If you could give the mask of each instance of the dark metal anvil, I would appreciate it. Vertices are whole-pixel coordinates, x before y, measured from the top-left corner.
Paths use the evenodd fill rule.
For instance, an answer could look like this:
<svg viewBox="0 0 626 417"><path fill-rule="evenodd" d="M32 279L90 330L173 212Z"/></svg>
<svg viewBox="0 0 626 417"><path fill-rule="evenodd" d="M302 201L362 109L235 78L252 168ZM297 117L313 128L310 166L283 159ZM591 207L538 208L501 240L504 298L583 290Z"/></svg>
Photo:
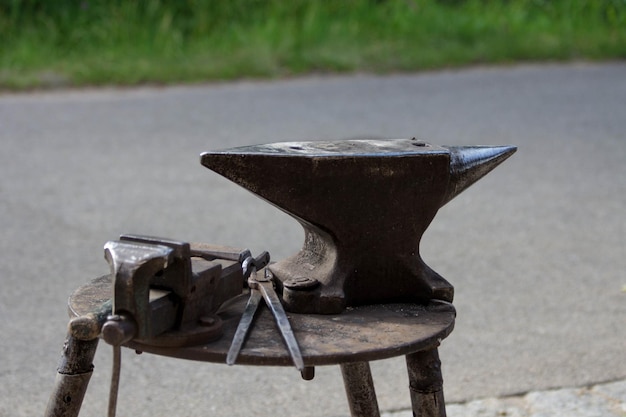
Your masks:
<svg viewBox="0 0 626 417"><path fill-rule="evenodd" d="M332 314L340 312L347 306L395 301L426 301L432 299L453 301L453 286L424 263L420 256L419 247L422 235L440 208L515 152L514 146L484 147L437 146L413 139L362 140L291 142L242 147L205 153L201 157L202 164L240 185L281 209L300 222L305 232L304 246L297 254L271 265L271 269L281 288L286 309L291 312Z"/></svg>

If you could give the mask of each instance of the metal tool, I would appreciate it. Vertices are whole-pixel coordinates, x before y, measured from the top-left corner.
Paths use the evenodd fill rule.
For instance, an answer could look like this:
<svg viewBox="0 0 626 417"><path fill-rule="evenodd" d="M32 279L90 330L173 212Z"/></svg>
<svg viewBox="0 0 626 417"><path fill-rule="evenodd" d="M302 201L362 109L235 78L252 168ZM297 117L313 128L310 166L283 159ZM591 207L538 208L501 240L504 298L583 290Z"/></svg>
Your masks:
<svg viewBox="0 0 626 417"><path fill-rule="evenodd" d="M257 269L258 263L251 259L250 276L248 279L248 284L250 288L250 295L243 314L237 328L231 345L227 355L226 364L233 365L246 340L246 337L251 328L255 314L260 304L262 298L270 310L273 316L295 366L299 371L303 372L305 368L301 352L285 311L282 306L281 302L274 288L273 276L267 268L263 270L263 275L259 276Z"/></svg>
<svg viewBox="0 0 626 417"><path fill-rule="evenodd" d="M216 313L222 303L242 293L244 286L244 260L251 256L250 251L204 244L191 244L174 240L134 235L123 235L120 240L107 242L105 246L105 257L110 264L113 287L111 312L102 325L102 336L110 345L121 345L131 340L148 345L176 347L204 343L220 337L222 333L222 323Z"/></svg>
<svg viewBox="0 0 626 417"><path fill-rule="evenodd" d="M305 232L304 244L299 252L270 266L283 297L285 309L292 312L331 314L340 313L347 306L400 301L425 303L434 298L451 302L454 294L453 286L424 263L419 252L421 237L440 208L515 152L514 146L438 146L413 139L288 142L249 146L204 153L201 160L202 164L249 190L289 214L301 224Z"/></svg>

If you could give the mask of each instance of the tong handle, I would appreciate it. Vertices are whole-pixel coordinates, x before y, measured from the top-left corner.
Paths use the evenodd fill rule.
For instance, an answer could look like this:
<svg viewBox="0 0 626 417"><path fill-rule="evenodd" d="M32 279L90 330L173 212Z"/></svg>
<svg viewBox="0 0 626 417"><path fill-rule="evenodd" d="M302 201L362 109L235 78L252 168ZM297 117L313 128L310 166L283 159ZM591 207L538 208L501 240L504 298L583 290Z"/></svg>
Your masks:
<svg viewBox="0 0 626 417"><path fill-rule="evenodd" d="M251 328L253 319L262 297L272 314L294 364L299 371L303 372L305 368L301 352L288 318L279 297L274 288L273 276L270 271L266 268L263 275L259 277L257 272L256 265L265 264L269 261L269 256L266 252L255 259L251 257L244 261L244 274L249 275L248 284L251 290L250 296L237 328L227 356L226 362L230 365L234 364L239 353Z"/></svg>
<svg viewBox="0 0 626 417"><path fill-rule="evenodd" d="M256 281L257 287L262 294L266 304L271 311L277 325L294 364L297 369L302 372L305 368L301 352L288 318L280 300L275 290L271 274L267 273L262 280Z"/></svg>

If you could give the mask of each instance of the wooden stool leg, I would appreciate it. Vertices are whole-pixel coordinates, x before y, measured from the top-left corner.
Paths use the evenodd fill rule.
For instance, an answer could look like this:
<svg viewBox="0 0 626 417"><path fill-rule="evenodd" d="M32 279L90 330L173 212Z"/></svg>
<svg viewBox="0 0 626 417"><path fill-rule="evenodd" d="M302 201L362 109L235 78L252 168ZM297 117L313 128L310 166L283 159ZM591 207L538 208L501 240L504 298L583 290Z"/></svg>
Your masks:
<svg viewBox="0 0 626 417"><path fill-rule="evenodd" d="M351 363L340 364L341 368L351 414L352 417L379 417L380 415L376 395L370 370L369 362L357 362Z"/></svg>
<svg viewBox="0 0 626 417"><path fill-rule="evenodd" d="M414 353L406 356L412 406L414 417L446 417L446 413L443 390L443 382L440 362L437 349L433 349Z"/></svg>
<svg viewBox="0 0 626 417"><path fill-rule="evenodd" d="M77 417L79 413L82 403L93 369L93 361L98 343L98 339L88 340L81 340L74 337L69 333L63 348L63 353L57 371L57 375L54 388L48 402L44 417Z"/></svg>

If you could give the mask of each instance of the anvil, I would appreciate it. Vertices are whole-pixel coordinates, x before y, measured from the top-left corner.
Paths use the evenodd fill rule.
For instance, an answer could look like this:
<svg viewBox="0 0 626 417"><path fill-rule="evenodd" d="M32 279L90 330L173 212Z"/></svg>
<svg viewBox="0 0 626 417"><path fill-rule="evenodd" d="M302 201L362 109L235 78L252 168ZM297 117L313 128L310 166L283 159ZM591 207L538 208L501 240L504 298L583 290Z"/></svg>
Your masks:
<svg viewBox="0 0 626 417"><path fill-rule="evenodd" d="M332 314L341 312L345 307L397 301L426 302L432 298L452 302L454 293L453 286L424 263L419 252L421 237L440 208L515 152L514 146L476 147L437 146L414 139L288 142L242 147L203 153L201 157L202 164L254 193L295 218L304 227L305 237L303 247L299 252L270 266L278 282L286 309L291 312Z"/></svg>

